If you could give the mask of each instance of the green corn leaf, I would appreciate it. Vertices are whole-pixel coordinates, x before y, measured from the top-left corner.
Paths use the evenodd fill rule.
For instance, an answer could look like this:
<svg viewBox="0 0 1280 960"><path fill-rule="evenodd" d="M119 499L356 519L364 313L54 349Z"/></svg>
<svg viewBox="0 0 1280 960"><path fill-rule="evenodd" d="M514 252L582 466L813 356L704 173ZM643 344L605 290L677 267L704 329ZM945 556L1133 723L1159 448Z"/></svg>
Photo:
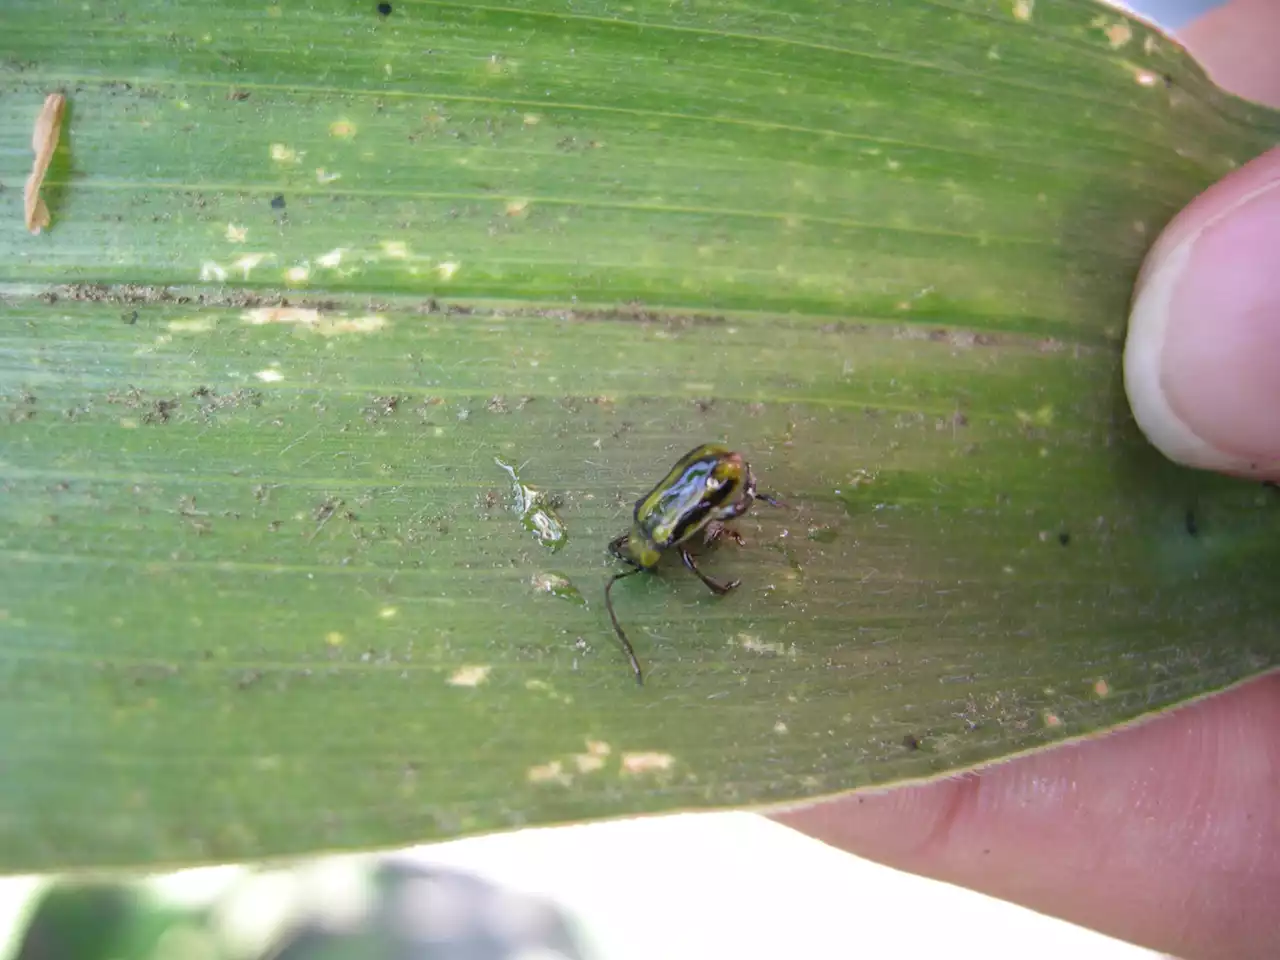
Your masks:
<svg viewBox="0 0 1280 960"><path fill-rule="evenodd" d="M1261 486L1174 468L1144 443L1126 408L1118 368L1129 294L1144 252L1166 221L1199 191L1277 140L1277 114L1224 97L1162 36L1091 3L762 0L755 4L527 0L504 6L400 0L383 16L371 2L7 2L0 39L0 870L221 860L410 841L637 812L763 804L943 773L1121 723L1245 679L1280 663L1280 497ZM649 675L637 688L604 611L605 544L629 524L631 505L691 446L716 439L741 450L782 508L757 505L701 566L743 586L717 599L675 562L615 586L616 609ZM61 142L44 186L52 226L31 236L21 218L32 125L46 94L69 98Z"/></svg>

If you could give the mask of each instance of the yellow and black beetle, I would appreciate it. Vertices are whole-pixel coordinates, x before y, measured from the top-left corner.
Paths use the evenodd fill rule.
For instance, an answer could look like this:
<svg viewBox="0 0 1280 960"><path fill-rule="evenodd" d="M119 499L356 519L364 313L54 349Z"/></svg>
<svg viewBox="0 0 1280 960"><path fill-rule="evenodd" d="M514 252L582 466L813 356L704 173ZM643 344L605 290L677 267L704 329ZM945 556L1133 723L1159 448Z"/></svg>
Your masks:
<svg viewBox="0 0 1280 960"><path fill-rule="evenodd" d="M702 444L680 458L662 480L635 504L632 527L609 543L609 553L633 568L614 575L605 587L606 605L615 631L631 663L638 685L643 683L643 672L633 649L615 615L610 592L616 581L643 571L654 571L665 551L676 549L685 567L717 595L725 595L738 586L740 581L722 582L705 575L698 568L687 546L699 532L707 544L725 535L742 544L741 537L723 524L746 513L756 498L778 507L782 505L775 497L757 491L755 478L745 458L721 445Z"/></svg>

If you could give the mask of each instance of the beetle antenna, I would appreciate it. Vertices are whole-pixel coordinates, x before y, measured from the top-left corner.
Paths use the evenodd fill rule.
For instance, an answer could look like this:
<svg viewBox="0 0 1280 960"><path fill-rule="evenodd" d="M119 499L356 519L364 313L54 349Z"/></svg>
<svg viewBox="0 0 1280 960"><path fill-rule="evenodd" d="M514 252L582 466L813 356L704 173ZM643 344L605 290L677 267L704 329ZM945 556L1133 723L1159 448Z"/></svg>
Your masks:
<svg viewBox="0 0 1280 960"><path fill-rule="evenodd" d="M640 572L641 568L637 567L614 575L607 583L605 591L606 606L610 616L612 623L621 645L628 657L636 678L637 685L643 685L643 676L642 669L632 646L619 623L613 608L611 597L612 586L619 580Z"/></svg>

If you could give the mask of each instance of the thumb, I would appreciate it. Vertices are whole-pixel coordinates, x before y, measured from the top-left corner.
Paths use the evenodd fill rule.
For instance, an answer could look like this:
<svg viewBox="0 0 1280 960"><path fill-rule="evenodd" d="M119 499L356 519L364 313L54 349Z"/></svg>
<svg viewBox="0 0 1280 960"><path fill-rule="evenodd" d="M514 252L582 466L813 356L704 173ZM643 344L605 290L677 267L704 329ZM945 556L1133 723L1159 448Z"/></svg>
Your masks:
<svg viewBox="0 0 1280 960"><path fill-rule="evenodd" d="M1200 195L1170 223L1148 255L1136 286L1124 359L1126 389L1137 423L1151 442L1173 460L1191 466L1262 479L1280 480L1280 147L1247 164Z"/></svg>

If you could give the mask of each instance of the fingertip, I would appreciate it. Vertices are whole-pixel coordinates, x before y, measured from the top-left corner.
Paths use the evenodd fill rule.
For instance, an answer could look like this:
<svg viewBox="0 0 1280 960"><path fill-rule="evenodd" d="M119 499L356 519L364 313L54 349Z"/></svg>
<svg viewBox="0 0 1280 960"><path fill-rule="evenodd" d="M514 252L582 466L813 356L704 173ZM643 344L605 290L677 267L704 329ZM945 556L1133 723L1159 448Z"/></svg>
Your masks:
<svg viewBox="0 0 1280 960"><path fill-rule="evenodd" d="M1136 420L1148 439L1170 458L1185 465L1257 478L1280 479L1280 149L1274 149L1205 192L1171 222L1147 257L1134 297L1124 358L1125 385Z"/></svg>
<svg viewBox="0 0 1280 960"><path fill-rule="evenodd" d="M832 845L888 865L980 891L1125 939L1186 957L1280 957L1280 930L1274 920L1280 881L1275 859L1280 839L1280 812L1274 774L1280 763L1280 672L1275 672L1124 730L1017 758L957 777L876 792L848 795L772 814L774 819Z"/></svg>

